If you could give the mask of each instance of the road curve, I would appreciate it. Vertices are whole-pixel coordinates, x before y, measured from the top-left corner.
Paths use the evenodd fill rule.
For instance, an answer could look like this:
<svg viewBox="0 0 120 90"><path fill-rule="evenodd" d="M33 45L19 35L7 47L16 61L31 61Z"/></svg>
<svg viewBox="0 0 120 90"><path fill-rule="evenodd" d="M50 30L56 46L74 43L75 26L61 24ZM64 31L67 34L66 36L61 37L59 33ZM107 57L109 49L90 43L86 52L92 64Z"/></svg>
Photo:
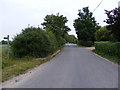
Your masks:
<svg viewBox="0 0 120 90"><path fill-rule="evenodd" d="M18 82L10 86L12 88L118 88L118 66L109 62L102 58L96 55L89 50L86 49L82 47L79 47L75 45L69 45L71 44L67 45L66 45L62 51L55 57L50 61L38 67L36 71L33 73L24 78Z"/></svg>

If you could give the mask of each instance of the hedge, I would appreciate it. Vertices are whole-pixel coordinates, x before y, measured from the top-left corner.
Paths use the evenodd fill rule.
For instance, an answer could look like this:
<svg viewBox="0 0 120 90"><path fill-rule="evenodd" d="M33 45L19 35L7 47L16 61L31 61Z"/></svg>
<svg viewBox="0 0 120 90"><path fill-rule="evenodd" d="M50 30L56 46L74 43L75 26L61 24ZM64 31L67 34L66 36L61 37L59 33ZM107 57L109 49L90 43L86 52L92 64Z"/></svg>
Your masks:
<svg viewBox="0 0 120 90"><path fill-rule="evenodd" d="M95 42L95 48L96 50L104 53L111 56L116 56L120 58L120 42Z"/></svg>
<svg viewBox="0 0 120 90"><path fill-rule="evenodd" d="M87 47L91 47L93 45L92 41L84 41L80 40L79 42L78 40L78 45Z"/></svg>

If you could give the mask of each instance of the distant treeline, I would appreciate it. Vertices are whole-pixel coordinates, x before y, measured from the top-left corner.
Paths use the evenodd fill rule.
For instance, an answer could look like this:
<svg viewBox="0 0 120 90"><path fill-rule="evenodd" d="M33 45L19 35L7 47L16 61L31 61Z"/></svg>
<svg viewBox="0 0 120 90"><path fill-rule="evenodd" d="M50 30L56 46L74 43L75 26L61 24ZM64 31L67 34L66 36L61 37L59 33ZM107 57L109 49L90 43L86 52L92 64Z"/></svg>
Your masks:
<svg viewBox="0 0 120 90"><path fill-rule="evenodd" d="M0 43L0 44L4 44L2 45L7 44L8 41L2 40ZM9 42L11 42L10 40Z"/></svg>

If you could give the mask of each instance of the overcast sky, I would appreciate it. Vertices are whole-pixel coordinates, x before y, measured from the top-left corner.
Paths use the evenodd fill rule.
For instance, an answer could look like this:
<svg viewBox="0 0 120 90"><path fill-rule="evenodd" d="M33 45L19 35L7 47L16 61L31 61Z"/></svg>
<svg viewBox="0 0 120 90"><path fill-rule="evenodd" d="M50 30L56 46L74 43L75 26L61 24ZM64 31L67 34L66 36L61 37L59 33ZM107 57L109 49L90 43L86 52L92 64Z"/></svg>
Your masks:
<svg viewBox="0 0 120 90"><path fill-rule="evenodd" d="M1 41L4 36L10 35L10 36L12 39L15 35L20 33L22 29L26 28L28 25L29 24L32 26L36 26L41 25L41 24L44 20L44 17L48 14L55 14L59 12L61 14L67 17L68 21L69 20L67 24L71 29L71 33L70 31L69 34L74 34L75 36L75 31L73 26L73 22L78 16L78 10L83 8L84 7L89 6L90 11L92 12L100 2L102 0L0 0L0 31L2 35L0 35L0 39ZM103 0L102 4L99 6L93 14L93 15L96 19L97 22L102 26L106 25L106 23L102 21L106 19L106 15L104 11L105 9L107 10L111 10L115 8L116 7L118 7L118 3L120 0ZM39 26L41 27L43 26Z"/></svg>

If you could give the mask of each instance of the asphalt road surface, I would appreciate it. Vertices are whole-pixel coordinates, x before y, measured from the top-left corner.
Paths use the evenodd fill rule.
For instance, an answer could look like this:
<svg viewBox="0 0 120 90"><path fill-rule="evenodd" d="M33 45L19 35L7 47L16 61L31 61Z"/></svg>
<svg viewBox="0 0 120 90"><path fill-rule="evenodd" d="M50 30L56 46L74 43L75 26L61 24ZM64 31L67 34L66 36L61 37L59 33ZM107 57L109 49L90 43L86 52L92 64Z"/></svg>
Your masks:
<svg viewBox="0 0 120 90"><path fill-rule="evenodd" d="M118 88L118 67L116 64L112 64L112 63L96 55L89 50L86 49L82 47L79 47L75 45L70 44L66 46L65 46L63 50L55 57L50 61L38 67L36 71L15 84L11 85L11 87L20 88Z"/></svg>

